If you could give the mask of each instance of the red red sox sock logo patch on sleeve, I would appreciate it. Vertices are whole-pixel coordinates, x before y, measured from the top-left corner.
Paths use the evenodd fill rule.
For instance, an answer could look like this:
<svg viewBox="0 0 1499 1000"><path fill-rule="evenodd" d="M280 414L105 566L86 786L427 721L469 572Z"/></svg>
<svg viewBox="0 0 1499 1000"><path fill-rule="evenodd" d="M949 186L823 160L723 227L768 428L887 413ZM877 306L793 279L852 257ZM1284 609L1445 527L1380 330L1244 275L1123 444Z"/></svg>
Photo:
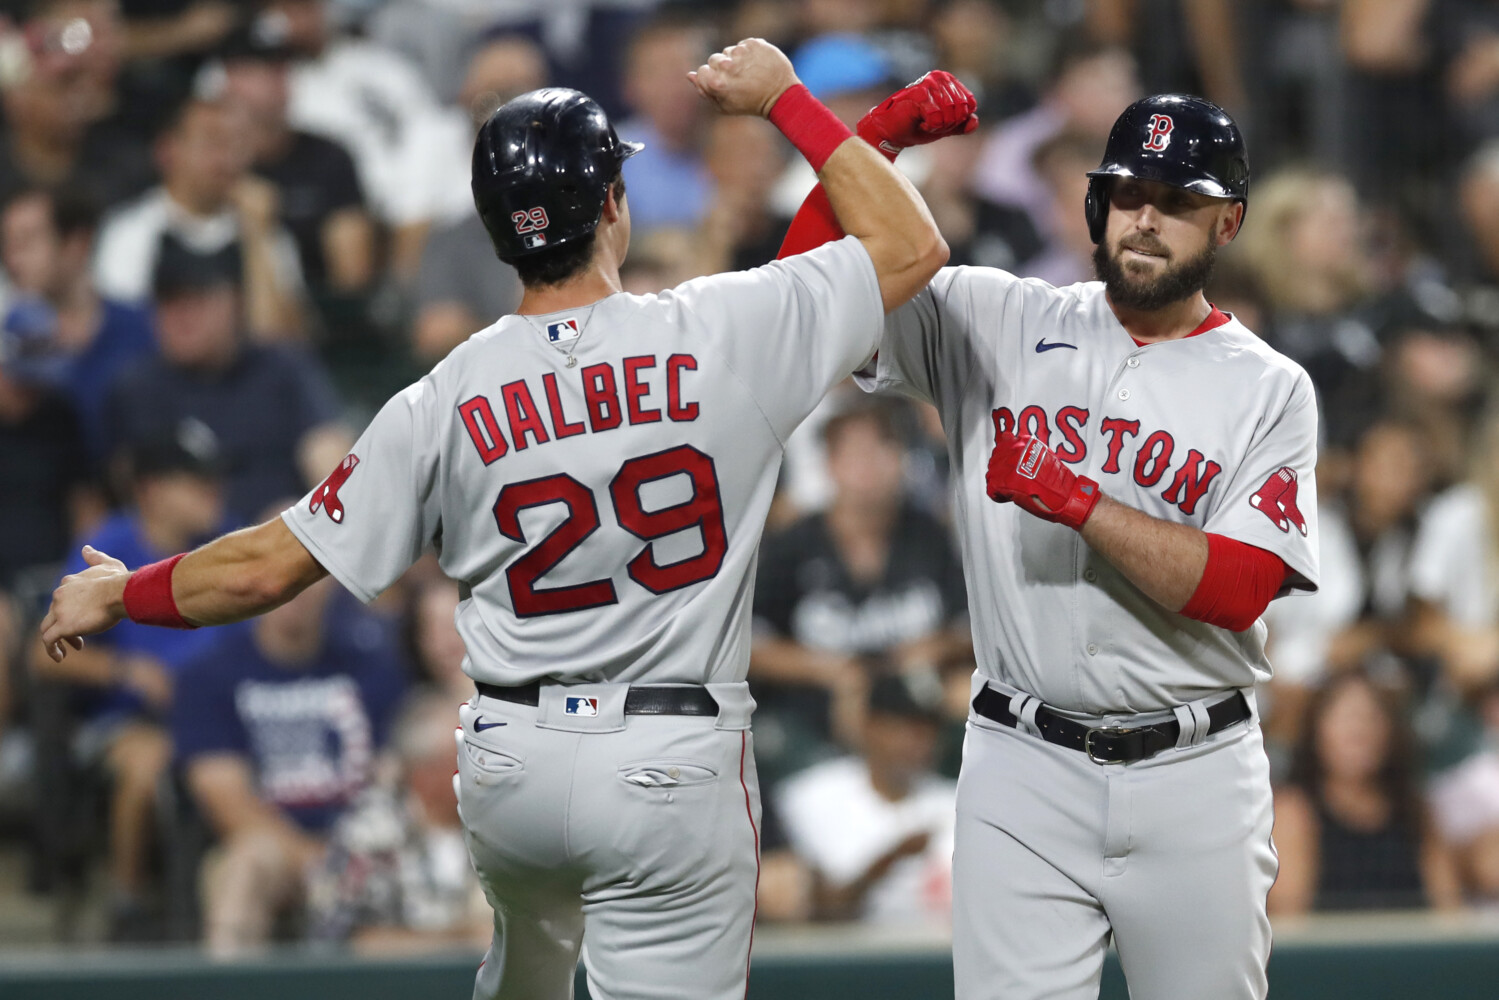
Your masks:
<svg viewBox="0 0 1499 1000"><path fill-rule="evenodd" d="M1149 134L1143 145L1144 149L1155 152L1164 152L1170 144L1170 135L1174 128L1174 123L1171 116L1162 114L1155 114L1151 116L1149 127Z"/></svg>
<svg viewBox="0 0 1499 1000"><path fill-rule="evenodd" d="M1283 467L1267 479L1260 489L1249 498L1250 505L1261 511L1283 532L1288 530L1293 523L1304 537L1308 532L1305 519L1297 505L1298 481L1297 473L1289 467Z"/></svg>
<svg viewBox="0 0 1499 1000"><path fill-rule="evenodd" d="M342 462L313 493L310 502L310 511L315 514L321 509L325 510L332 521L337 524L341 524L344 518L344 508L337 493L359 463L358 457L350 452Z"/></svg>

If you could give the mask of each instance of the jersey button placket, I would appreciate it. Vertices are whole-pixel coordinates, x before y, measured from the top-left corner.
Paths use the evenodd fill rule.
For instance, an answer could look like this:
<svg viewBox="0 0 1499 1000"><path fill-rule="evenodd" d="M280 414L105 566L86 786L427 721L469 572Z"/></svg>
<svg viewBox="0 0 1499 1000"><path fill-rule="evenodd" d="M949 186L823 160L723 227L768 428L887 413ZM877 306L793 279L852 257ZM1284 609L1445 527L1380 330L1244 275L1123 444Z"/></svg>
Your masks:
<svg viewBox="0 0 1499 1000"><path fill-rule="evenodd" d="M1089 643L1086 647L1086 651L1089 656L1095 656L1098 654L1099 648L1096 643Z"/></svg>

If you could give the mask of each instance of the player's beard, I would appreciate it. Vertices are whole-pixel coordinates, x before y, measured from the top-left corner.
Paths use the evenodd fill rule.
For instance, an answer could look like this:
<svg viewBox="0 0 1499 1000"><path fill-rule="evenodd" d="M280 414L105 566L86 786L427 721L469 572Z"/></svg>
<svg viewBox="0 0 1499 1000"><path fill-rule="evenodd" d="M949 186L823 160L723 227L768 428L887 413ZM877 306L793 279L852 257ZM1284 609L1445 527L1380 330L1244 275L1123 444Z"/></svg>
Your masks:
<svg viewBox="0 0 1499 1000"><path fill-rule="evenodd" d="M1165 268L1153 277L1147 276L1119 261L1127 245L1122 239L1112 254L1102 242L1095 247L1093 260L1098 278L1104 282L1110 301L1123 308L1142 311L1153 311L1180 301L1202 290L1210 277L1215 263L1217 246L1210 240L1200 253L1175 264L1168 255ZM1170 253L1161 243L1136 237L1131 242L1131 248L1151 253Z"/></svg>

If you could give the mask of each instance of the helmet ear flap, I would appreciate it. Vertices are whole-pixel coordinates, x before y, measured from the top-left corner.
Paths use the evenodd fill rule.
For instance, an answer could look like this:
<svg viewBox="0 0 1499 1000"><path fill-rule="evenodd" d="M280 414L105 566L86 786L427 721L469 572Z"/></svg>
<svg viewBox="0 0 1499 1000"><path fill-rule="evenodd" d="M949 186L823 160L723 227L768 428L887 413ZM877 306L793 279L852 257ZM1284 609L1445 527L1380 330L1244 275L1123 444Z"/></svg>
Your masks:
<svg viewBox="0 0 1499 1000"><path fill-rule="evenodd" d="M1092 241L1095 245L1101 243L1104 237L1109 204L1108 179L1104 177L1091 177L1089 183L1085 204L1085 218Z"/></svg>

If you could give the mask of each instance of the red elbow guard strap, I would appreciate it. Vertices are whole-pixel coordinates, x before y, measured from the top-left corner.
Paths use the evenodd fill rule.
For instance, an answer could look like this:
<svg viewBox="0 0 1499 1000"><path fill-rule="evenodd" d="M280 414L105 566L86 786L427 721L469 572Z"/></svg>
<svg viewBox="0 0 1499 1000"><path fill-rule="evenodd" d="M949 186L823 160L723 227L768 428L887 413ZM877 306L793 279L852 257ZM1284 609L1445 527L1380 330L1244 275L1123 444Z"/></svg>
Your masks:
<svg viewBox="0 0 1499 1000"><path fill-rule="evenodd" d="M1208 533L1209 555L1200 582L1181 614L1192 619L1238 632L1249 629L1264 612L1283 584L1288 571L1285 563L1273 553L1218 534Z"/></svg>
<svg viewBox="0 0 1499 1000"><path fill-rule="evenodd" d="M184 557L183 553L141 568L133 572L127 581L123 596L124 607L130 620L141 624L180 629L194 629L199 627L188 622L181 616L172 593L172 573L177 563Z"/></svg>
<svg viewBox="0 0 1499 1000"><path fill-rule="evenodd" d="M777 254L778 259L806 252L820 246L843 238L845 234L836 219L826 192L819 183L806 198L790 225Z"/></svg>
<svg viewBox="0 0 1499 1000"><path fill-rule="evenodd" d="M805 157L814 170L820 172L827 160L842 143L853 136L853 132L845 125L802 84L796 84L783 93L771 111L769 119Z"/></svg>

